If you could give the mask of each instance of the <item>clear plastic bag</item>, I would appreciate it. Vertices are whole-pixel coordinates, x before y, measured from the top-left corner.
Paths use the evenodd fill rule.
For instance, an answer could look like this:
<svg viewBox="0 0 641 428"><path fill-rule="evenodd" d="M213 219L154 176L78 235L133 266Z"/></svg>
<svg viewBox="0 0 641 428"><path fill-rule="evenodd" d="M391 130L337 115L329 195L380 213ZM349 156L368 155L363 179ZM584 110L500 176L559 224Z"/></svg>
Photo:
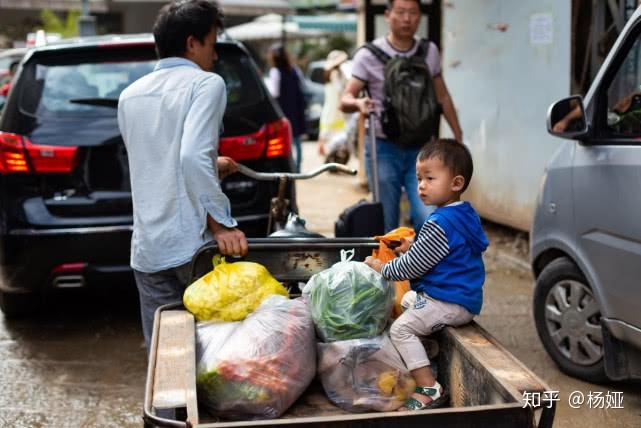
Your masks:
<svg viewBox="0 0 641 428"><path fill-rule="evenodd" d="M329 399L338 406L348 411L355 412L378 411L393 411L399 408L415 389L415 383L397 351L386 333L371 339L360 339L327 343L318 343L319 365L318 369L323 387Z"/></svg>
<svg viewBox="0 0 641 428"><path fill-rule="evenodd" d="M214 269L190 285L186 290L183 297L183 302L186 308L195 316L198 321L240 321L257 308L264 299L270 295L277 294L288 296L287 290L269 272L265 267L257 263L247 262L226 263L224 258L218 256L213 259Z"/></svg>
<svg viewBox="0 0 641 428"><path fill-rule="evenodd" d="M302 300L290 300L281 296L270 296L251 314L243 322L227 323L197 323L197 378L198 398L204 408L214 415L228 419L265 419L276 418L283 414L305 390L315 376L316 368L316 352L314 328L307 308Z"/></svg>
<svg viewBox="0 0 641 428"><path fill-rule="evenodd" d="M332 267L312 276L303 289L303 294L309 305L313 319L319 335L323 341L328 342L332 341L374 337L382 333L389 319L394 302L394 288L378 273L363 263L351 261L355 250L343 251L341 253L341 262L336 263Z"/></svg>

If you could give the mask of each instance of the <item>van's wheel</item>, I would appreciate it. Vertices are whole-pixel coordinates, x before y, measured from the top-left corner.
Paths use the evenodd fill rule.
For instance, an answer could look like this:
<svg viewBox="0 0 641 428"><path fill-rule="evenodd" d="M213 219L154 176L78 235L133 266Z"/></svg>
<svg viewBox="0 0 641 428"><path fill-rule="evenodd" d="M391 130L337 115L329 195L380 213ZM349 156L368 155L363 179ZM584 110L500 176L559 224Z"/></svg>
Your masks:
<svg viewBox="0 0 641 428"><path fill-rule="evenodd" d="M566 374L592 382L602 382L607 380L605 372L603 356L603 339L600 321L601 315L599 306L584 276L575 264L563 256L551 262L543 270L537 279L533 305L533 310L537 332L547 352L560 368Z"/></svg>
<svg viewBox="0 0 641 428"><path fill-rule="evenodd" d="M37 312L39 301L37 293L10 293L0 290L0 307L6 319L12 319L24 317L33 314Z"/></svg>

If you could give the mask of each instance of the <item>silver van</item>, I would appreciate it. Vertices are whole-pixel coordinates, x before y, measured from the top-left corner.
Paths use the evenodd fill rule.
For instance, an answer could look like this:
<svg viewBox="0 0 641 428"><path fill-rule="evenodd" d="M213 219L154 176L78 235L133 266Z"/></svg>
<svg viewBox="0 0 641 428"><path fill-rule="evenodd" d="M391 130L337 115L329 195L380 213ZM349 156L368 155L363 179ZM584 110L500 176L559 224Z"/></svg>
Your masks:
<svg viewBox="0 0 641 428"><path fill-rule="evenodd" d="M585 98L574 96L556 102L548 109L547 126L550 134L569 140L562 145L549 163L541 183L531 234L531 262L536 281L534 300L534 317L539 336L549 355L565 373L593 382L608 380L641 379L641 7L630 18L600 69Z"/></svg>

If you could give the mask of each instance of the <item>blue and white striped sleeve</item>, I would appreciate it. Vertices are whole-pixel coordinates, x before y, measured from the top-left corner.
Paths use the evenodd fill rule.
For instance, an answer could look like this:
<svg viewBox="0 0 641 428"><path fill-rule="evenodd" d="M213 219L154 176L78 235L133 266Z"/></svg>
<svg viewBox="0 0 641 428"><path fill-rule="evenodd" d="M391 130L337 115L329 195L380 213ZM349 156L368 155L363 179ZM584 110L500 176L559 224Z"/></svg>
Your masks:
<svg viewBox="0 0 641 428"><path fill-rule="evenodd" d="M416 240L410 247L408 252L384 265L381 272L382 276L387 279L396 281L416 279L422 277L445 257L449 254L449 246L447 237L443 229L435 221L427 221L422 227Z"/></svg>

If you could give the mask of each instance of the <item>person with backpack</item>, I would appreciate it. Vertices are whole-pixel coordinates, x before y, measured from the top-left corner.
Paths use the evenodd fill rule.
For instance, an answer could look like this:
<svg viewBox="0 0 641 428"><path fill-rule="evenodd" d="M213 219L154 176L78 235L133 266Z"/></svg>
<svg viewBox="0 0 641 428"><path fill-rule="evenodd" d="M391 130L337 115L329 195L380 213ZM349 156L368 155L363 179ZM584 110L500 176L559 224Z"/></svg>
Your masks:
<svg viewBox="0 0 641 428"><path fill-rule="evenodd" d="M415 162L421 147L436 136L441 114L445 117L457 141L462 142L462 133L454 105L441 73L439 50L435 44L415 37L421 17L420 0L389 0L385 16L390 32L359 49L354 57L351 77L341 98L341 110L345 112L359 112L365 115L375 112L377 166L380 195L384 213L385 231L389 231L399 226L400 197L404 187L410 203L411 223L418 232L424 221L435 208L425 206L421 201L416 189ZM369 144L366 144L367 165L369 166ZM361 91L366 91L368 96L360 96ZM372 178L368 166L368 176Z"/></svg>

